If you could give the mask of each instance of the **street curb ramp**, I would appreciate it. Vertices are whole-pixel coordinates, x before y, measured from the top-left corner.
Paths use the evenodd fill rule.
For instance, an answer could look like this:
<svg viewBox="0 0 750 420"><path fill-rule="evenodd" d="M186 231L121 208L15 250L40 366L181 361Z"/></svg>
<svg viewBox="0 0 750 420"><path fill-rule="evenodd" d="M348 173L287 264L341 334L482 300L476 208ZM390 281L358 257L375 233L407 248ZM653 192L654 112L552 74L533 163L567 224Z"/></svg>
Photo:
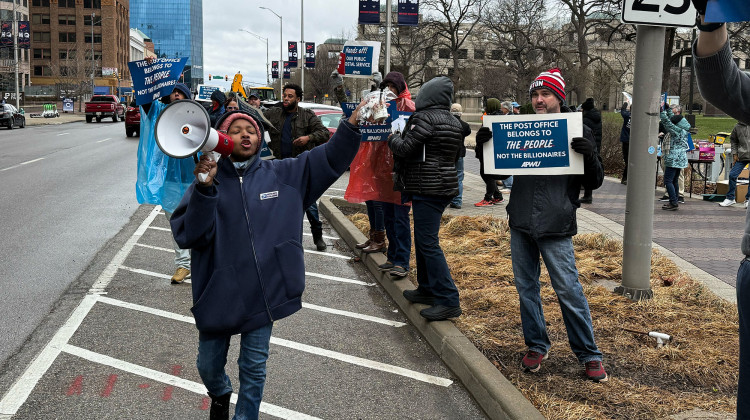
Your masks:
<svg viewBox="0 0 750 420"><path fill-rule="evenodd" d="M365 254L355 249L354 244L363 242L367 239L339 209L338 206L354 208L361 211L365 211L365 205L353 204L339 198L321 197L320 202L320 210L326 218L355 253L359 253L363 263L413 324L467 389L490 419L496 420L505 419L545 419L542 415L498 369L449 321L428 322L418 312L427 305L413 304L403 297L403 291L412 288L411 281L391 280L390 275L379 271L377 266L386 262L386 256L382 253Z"/></svg>

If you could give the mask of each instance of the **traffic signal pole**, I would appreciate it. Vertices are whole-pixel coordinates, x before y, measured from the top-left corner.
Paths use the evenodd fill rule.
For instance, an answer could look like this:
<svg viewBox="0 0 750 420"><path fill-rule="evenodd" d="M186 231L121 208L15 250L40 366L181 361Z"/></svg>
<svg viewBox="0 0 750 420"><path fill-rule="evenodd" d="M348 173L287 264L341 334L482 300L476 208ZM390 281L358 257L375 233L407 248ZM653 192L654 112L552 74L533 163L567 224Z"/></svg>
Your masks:
<svg viewBox="0 0 750 420"><path fill-rule="evenodd" d="M661 95L661 81L663 62L665 31L663 26L638 25L635 63L633 101L631 108L631 120L626 207L623 247L622 285L615 288L615 292L632 300L650 299L653 295L650 283L654 204L655 197L656 153Z"/></svg>

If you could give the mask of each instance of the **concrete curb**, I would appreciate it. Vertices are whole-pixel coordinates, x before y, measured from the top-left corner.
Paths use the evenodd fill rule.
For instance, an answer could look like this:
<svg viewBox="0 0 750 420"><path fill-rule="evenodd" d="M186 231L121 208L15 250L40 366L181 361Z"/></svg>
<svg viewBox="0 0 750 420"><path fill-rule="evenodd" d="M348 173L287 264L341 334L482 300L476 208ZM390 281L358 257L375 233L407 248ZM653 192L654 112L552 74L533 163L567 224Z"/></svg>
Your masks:
<svg viewBox="0 0 750 420"><path fill-rule="evenodd" d="M392 281L389 275L378 270L377 266L386 262L386 256L380 252L373 254L360 254L362 261L407 317L464 385L490 419L545 419L541 414L521 393L451 322L428 322L418 313L426 305L412 304L403 297L402 291L413 288L410 282L400 280ZM336 205L364 210L364 205L351 204L341 199L323 197L320 201L320 210L346 243L354 250L354 244L366 241L365 236L350 222Z"/></svg>

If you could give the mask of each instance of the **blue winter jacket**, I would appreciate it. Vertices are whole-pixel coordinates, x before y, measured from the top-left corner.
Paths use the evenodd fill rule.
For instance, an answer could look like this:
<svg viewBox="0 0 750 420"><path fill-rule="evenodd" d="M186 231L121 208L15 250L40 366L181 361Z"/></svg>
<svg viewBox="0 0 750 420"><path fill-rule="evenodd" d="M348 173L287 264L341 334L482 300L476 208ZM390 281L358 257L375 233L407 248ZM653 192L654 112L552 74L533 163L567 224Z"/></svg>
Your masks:
<svg viewBox="0 0 750 420"><path fill-rule="evenodd" d="M219 182L210 187L199 186L194 182L185 194L170 222L174 238L181 248L192 250L192 270L193 313L198 330L203 333L227 335L247 332L292 314L301 308L301 298L305 285L305 273L302 237L304 210L322 195L345 171L358 151L361 135L357 127L343 120L330 141L296 157L282 160L256 160L240 175L228 158L219 160L216 178Z"/></svg>
<svg viewBox="0 0 750 420"><path fill-rule="evenodd" d="M687 137L691 127L685 118L681 118L676 124L672 123L671 118L673 114L670 108L660 113L660 118L663 125L670 135L670 148L664 161L665 167L676 168L684 168L688 166L688 161L687 154L688 148Z"/></svg>

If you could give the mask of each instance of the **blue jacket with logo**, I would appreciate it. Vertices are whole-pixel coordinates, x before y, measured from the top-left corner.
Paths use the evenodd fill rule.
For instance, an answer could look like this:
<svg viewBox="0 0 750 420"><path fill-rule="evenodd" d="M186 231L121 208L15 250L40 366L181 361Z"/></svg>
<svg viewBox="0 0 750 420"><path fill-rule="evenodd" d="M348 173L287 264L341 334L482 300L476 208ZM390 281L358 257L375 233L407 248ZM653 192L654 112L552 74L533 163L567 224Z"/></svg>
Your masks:
<svg viewBox="0 0 750 420"><path fill-rule="evenodd" d="M210 187L199 186L194 182L185 194L170 222L175 240L182 249L192 249L192 270L193 313L198 330L203 333L228 335L247 332L292 314L301 308L301 296L305 286L305 274L302 235L304 210L322 195L345 171L358 151L361 135L358 128L343 120L330 141L294 158L279 160L255 160L240 175L228 158L219 160L216 178L219 182Z"/></svg>

